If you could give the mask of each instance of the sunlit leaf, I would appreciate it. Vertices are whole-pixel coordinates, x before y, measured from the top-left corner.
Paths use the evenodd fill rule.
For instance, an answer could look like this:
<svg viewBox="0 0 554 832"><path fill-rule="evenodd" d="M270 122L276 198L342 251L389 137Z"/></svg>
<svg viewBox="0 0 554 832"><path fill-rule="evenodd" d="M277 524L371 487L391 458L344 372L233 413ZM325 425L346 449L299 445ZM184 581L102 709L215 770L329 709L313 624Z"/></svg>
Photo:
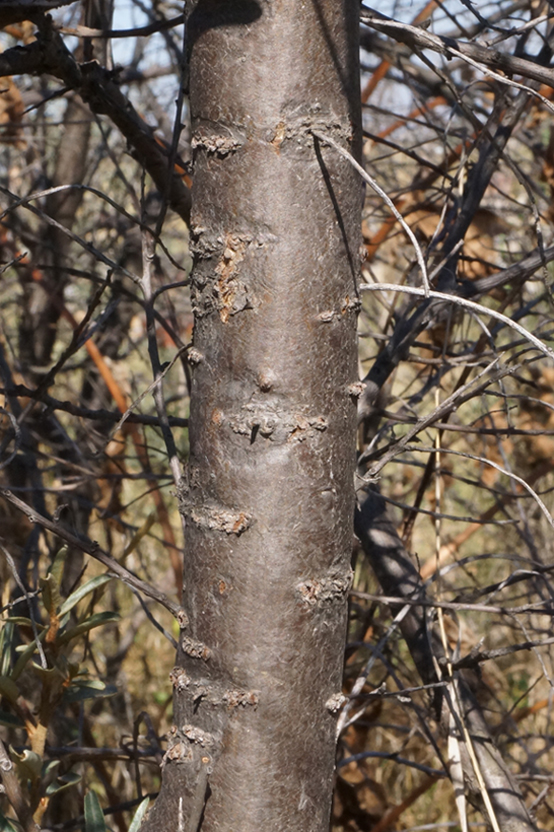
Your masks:
<svg viewBox="0 0 554 832"><path fill-rule="evenodd" d="M49 760L43 763L42 772L42 776L43 778L47 777L53 773L54 769L58 768L61 763L61 760Z"/></svg>
<svg viewBox="0 0 554 832"><path fill-rule="evenodd" d="M36 651L36 641L34 640L28 645L23 647L21 655L18 659L13 670L10 675L13 681L17 681L22 672ZM39 636L40 641L43 642L47 632L45 629Z"/></svg>
<svg viewBox="0 0 554 832"><path fill-rule="evenodd" d="M10 754L14 761L21 777L25 779L35 780L40 777L42 769L42 759L40 755L33 751L26 749L20 754L14 750L10 745Z"/></svg>
<svg viewBox="0 0 554 832"><path fill-rule="evenodd" d="M114 685L107 685L97 680L91 680L90 682L79 684L73 684L70 688L66 690L63 696L63 702L67 704L92 699L106 698L117 694L117 687Z"/></svg>
<svg viewBox="0 0 554 832"><path fill-rule="evenodd" d="M41 596L43 605L49 616L55 615L56 601L56 592L58 601L59 599L59 592L52 577L48 576L45 578L41 578L39 582L42 592Z"/></svg>
<svg viewBox="0 0 554 832"><path fill-rule="evenodd" d="M9 624L16 624L32 628L32 622L30 618L23 616L11 616L7 619L2 619L2 626ZM37 622L38 627L43 626Z"/></svg>
<svg viewBox="0 0 554 832"><path fill-rule="evenodd" d="M60 685L66 680L66 674L57 666L43 668L40 664L33 662L31 666L32 671L42 678L43 683L48 684L48 689L52 691L56 688L59 690Z"/></svg>
<svg viewBox="0 0 554 832"><path fill-rule="evenodd" d="M65 563L68 552L68 545L63 545L56 555L52 564L49 570L48 577L51 577L58 590L61 585Z"/></svg>
<svg viewBox="0 0 554 832"><path fill-rule="evenodd" d="M16 628L11 619L4 619L0 628L0 652L1 656L0 665L0 675L9 675L12 664L12 652L16 635Z"/></svg>

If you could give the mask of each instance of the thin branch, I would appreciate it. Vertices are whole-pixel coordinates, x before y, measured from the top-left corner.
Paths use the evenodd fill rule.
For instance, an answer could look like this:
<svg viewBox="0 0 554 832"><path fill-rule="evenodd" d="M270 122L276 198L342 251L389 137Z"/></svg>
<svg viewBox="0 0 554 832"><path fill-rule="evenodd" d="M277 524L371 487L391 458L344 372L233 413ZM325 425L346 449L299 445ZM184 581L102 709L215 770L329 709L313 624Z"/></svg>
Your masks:
<svg viewBox="0 0 554 832"><path fill-rule="evenodd" d="M7 561L15 581L22 593L27 603L33 634L35 640L41 663L42 669L48 669L48 664L44 650L40 639L31 599L23 582L17 571L16 565L9 551L0 543L0 549L3 553Z"/></svg>
<svg viewBox="0 0 554 832"><path fill-rule="evenodd" d="M6 388L0 388L0 394L22 398L35 398L51 410L59 410L81 418L97 421L117 423L121 420L121 413L104 409L93 409L80 406L68 401L61 401L45 393L40 393L21 384ZM138 424L159 427L160 422L158 417L130 412L126 417L125 421ZM172 427L188 427L188 419L179 417L168 417L169 423ZM179 355L183 353L181 348ZM135 401L134 406L139 403Z"/></svg>
<svg viewBox="0 0 554 832"><path fill-rule="evenodd" d="M526 329L510 318L496 311L459 296L431 290L429 294L429 298L453 303L480 314L489 316L513 329L548 357L554 360L554 351ZM417 287L395 284L379 283L377 284L364 284L360 287L360 291L396 291L424 297L425 291Z"/></svg>
<svg viewBox="0 0 554 832"><path fill-rule="evenodd" d="M430 290L428 274L423 253L415 235L396 207L394 203L382 188L378 184L345 148L328 135L312 129L310 132L322 142L331 146L342 156L347 159L350 163L360 175L383 200L400 224L412 243L421 272L423 285L423 293L427 299L430 295Z"/></svg>
<svg viewBox="0 0 554 832"><path fill-rule="evenodd" d="M110 439L114 437L126 421L130 420L133 410L142 402L145 397L157 387L179 359L181 355L187 351L188 347L180 347L171 360L163 365L158 376L128 407L120 418L112 432ZM163 428L170 425L171 421L164 409L163 415L156 417L150 417L154 419L154 424ZM178 419L182 426L188 426L188 420L184 419Z"/></svg>
<svg viewBox="0 0 554 832"><path fill-rule="evenodd" d="M112 30L96 29L81 25L74 27L56 27L60 33L79 37L102 39L112 39L134 37L145 37L158 32L173 28L184 23L185 15L181 14L169 19L159 20L151 23L145 26L126 29Z"/></svg>
<svg viewBox="0 0 554 832"><path fill-rule="evenodd" d="M183 628L188 622L185 612L179 605L172 601L163 593L137 577L101 548L98 543L75 535L66 529L59 523L53 521L39 514L30 506L18 498L8 489L0 488L0 495L29 518L30 522L37 524L61 538L71 545L96 559L109 569L114 575L134 589L151 598L164 607L176 618Z"/></svg>
<svg viewBox="0 0 554 832"><path fill-rule="evenodd" d="M188 224L190 217L191 200L190 192L179 175L169 164L168 156L163 146L158 143L153 130L139 115L129 100L123 95L112 74L94 61L79 65L64 44L63 40L48 21L42 21L37 41L22 47L15 47L0 54L0 76L19 74L51 74L63 81L66 86L77 91L95 114L108 116L119 129L133 149L137 159L153 179L158 189L163 193L168 189L171 208Z"/></svg>
<svg viewBox="0 0 554 832"><path fill-rule="evenodd" d="M417 51L428 49L443 55L447 58L460 57L483 71L492 70L499 70L509 75L519 75L554 88L554 70L525 59L519 58L493 48L459 41L451 37L439 36L419 27L396 21L372 9L362 9L361 18L363 23ZM523 88L540 98L551 110L553 105L535 91L527 88L491 71L494 78L508 85Z"/></svg>
<svg viewBox="0 0 554 832"><path fill-rule="evenodd" d="M354 590L350 590L350 595L357 598L383 603L389 605L398 605L418 607L440 608L448 610L511 615L532 613L554 617L554 610L543 606L543 601L529 604L511 607L468 603L439 601L421 598L411 599L399 596L379 595Z"/></svg>
<svg viewBox="0 0 554 832"><path fill-rule="evenodd" d="M391 760L403 765L414 768L425 773L438 778L447 777L448 773L444 770L432 768L407 759L394 752L385 752L369 751L359 753L345 758L338 763L337 768L340 768L351 763L373 758Z"/></svg>
<svg viewBox="0 0 554 832"><path fill-rule="evenodd" d="M4 791L8 800L13 808L23 828L24 832L40 832L40 827L33 819L31 808L26 800L18 778L15 771L15 767L8 754L2 740L0 740L0 767L1 791Z"/></svg>
<svg viewBox="0 0 554 832"><path fill-rule="evenodd" d="M539 496L529 484L522 478L491 460L485 457L479 456L449 448L440 447L441 454L442 453L458 456L476 461L491 467L518 483L528 492L538 505L549 524L554 528L554 519L544 503ZM403 450L415 452L432 453L435 449L417 445L404 445ZM383 466L383 460L380 460L376 465L371 468L367 476L366 482L369 482Z"/></svg>

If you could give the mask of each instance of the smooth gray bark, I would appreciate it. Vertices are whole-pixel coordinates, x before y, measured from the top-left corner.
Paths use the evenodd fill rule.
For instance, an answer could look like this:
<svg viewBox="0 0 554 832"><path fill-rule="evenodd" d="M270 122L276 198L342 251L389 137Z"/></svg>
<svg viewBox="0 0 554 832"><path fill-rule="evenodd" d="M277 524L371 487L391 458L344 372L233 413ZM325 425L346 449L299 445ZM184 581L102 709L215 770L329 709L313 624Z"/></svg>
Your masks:
<svg viewBox="0 0 554 832"><path fill-rule="evenodd" d="M184 606L191 624L183 632L175 671L175 727L165 762L162 792L144 827L153 830L225 830L229 832L322 832L328 830L347 612L354 501L357 281L362 190L356 174L334 149L321 145L311 132L328 135L358 156L360 135L357 3L352 0L199 0L188 17L191 110L193 122L194 178L191 235L195 264L191 283L195 316L189 465L181 502L187 521Z"/></svg>

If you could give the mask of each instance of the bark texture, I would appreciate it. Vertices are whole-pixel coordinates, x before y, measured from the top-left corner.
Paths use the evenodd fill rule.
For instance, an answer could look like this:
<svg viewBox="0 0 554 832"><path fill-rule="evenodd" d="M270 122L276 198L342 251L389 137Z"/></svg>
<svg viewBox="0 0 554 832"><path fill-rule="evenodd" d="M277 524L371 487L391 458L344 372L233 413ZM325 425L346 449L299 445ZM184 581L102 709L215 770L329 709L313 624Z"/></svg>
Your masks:
<svg viewBox="0 0 554 832"><path fill-rule="evenodd" d="M192 217L194 336L189 468L181 499L187 522L184 605L190 624L183 632L173 680L175 688L175 732L166 757L162 792L146 823L147 828L237 832L321 832L328 830L347 610L354 501L357 283L361 197L360 183L350 165L333 150L319 144L310 131L327 134L357 155L360 132L356 2L349 0L200 0L189 15L190 89L195 161Z"/></svg>

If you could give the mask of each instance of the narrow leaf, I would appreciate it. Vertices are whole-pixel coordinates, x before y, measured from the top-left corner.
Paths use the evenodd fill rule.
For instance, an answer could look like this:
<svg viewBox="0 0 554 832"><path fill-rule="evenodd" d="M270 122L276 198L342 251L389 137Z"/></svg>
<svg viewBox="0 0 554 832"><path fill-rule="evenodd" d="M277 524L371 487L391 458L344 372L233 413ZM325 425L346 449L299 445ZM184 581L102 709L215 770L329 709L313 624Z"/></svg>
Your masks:
<svg viewBox="0 0 554 832"><path fill-rule="evenodd" d="M25 779L36 780L40 777L42 769L42 758L38 753L25 748L21 754L17 753L10 744L10 753L21 776Z"/></svg>
<svg viewBox="0 0 554 832"><path fill-rule="evenodd" d="M114 685L104 685L101 689L91 685L80 685L78 686L72 686L64 692L62 700L65 704L69 704L93 699L97 699L111 697L117 693L117 687Z"/></svg>
<svg viewBox="0 0 554 832"><path fill-rule="evenodd" d="M22 645L16 649L16 653L21 650L21 654L16 663L15 666L10 674L11 679L15 682L19 677L29 661L35 653L37 648L35 639L28 646ZM44 630L39 635L39 639L42 643L44 641L48 630Z"/></svg>
<svg viewBox="0 0 554 832"><path fill-rule="evenodd" d="M17 828L13 824L4 814L0 809L0 832L17 832Z"/></svg>
<svg viewBox="0 0 554 832"><path fill-rule="evenodd" d="M84 804L85 828L85 832L106 832L106 825L103 813L97 796L95 792L90 791L85 795Z"/></svg>
<svg viewBox="0 0 554 832"><path fill-rule="evenodd" d="M145 797L138 807L130 826L128 832L138 832L149 805L149 798Z"/></svg>
<svg viewBox="0 0 554 832"><path fill-rule="evenodd" d="M6 619L1 619L2 625L3 627L9 624L17 624L32 628L32 623L30 618L22 616L11 616ZM42 626L39 623L38 626Z"/></svg>
<svg viewBox="0 0 554 832"><path fill-rule="evenodd" d="M75 785L81 781L81 776L74 772L67 772L67 773L59 777L53 782L49 784L44 793L49 797Z"/></svg>
<svg viewBox="0 0 554 832"><path fill-rule="evenodd" d="M78 625L68 630L58 638L58 644L62 645L87 632L94 628L105 624L114 622L120 619L119 613L107 611L106 612L96 613L86 620Z"/></svg>
<svg viewBox="0 0 554 832"><path fill-rule="evenodd" d="M60 548L60 549L56 555L49 571L49 576L51 576L58 590L62 581L64 568L69 546L65 545Z"/></svg>
<svg viewBox="0 0 554 832"><path fill-rule="evenodd" d="M92 578L74 591L63 603L60 608L59 613L60 617L65 614L75 607L77 603L93 591L111 580L111 576L104 574Z"/></svg>

